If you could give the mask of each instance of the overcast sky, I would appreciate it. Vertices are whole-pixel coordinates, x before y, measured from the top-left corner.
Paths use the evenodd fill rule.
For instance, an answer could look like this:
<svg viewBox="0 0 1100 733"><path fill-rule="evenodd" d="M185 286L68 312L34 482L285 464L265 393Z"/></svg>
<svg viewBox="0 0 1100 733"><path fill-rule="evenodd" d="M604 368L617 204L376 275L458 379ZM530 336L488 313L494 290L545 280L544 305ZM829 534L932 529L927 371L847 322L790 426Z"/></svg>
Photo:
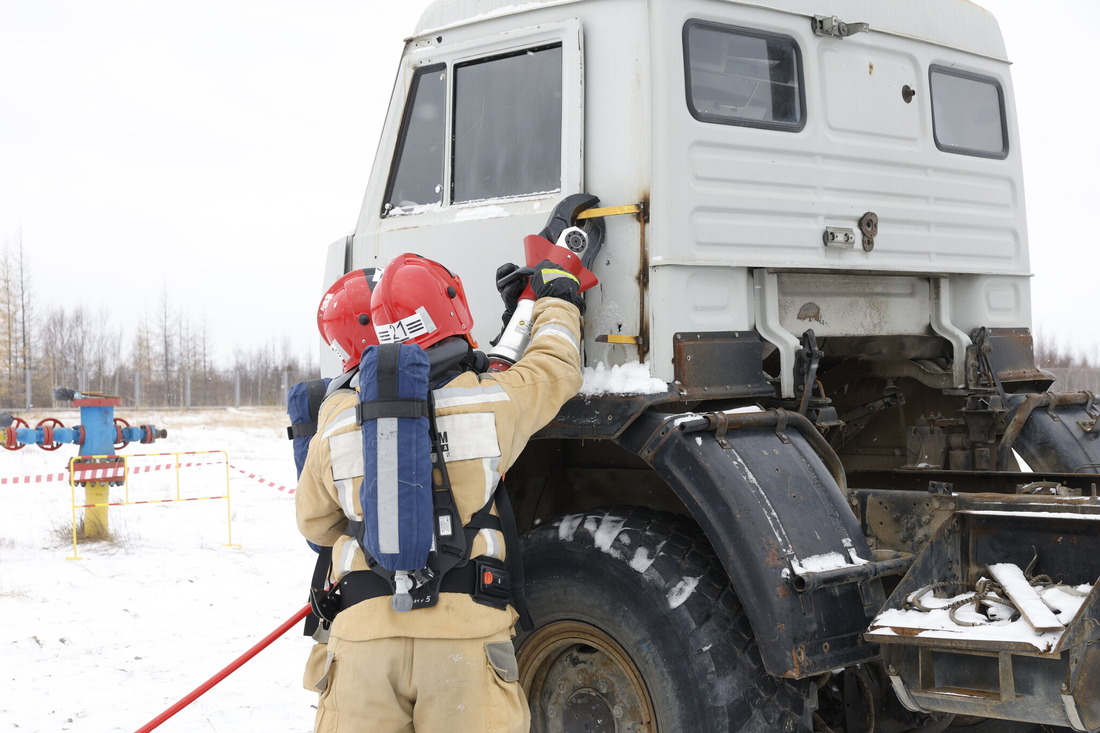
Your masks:
<svg viewBox="0 0 1100 733"><path fill-rule="evenodd" d="M143 309L156 316L165 289L171 305L195 320L208 316L219 352L228 358L238 343L250 349L288 334L296 352L316 351L315 309L321 294L325 247L353 230L403 45L427 1L326 0L315 4L282 0L194 0L184 3L137 0L0 0L0 241L21 239L30 257L39 302L109 306L110 322L130 330Z"/></svg>
<svg viewBox="0 0 1100 733"><path fill-rule="evenodd" d="M105 307L110 323L130 334L142 310L156 316L163 294L192 320L209 319L219 354L226 360L237 345L250 349L288 335L297 354L315 348L314 310L320 293L325 246L353 230L402 46L428 0L330 0L309 4L284 0L194 0L184 4L139 0L0 0L0 243L21 239L29 256L39 302ZM1100 1L1085 0L978 0L999 17L1014 68L1027 185L1036 323L1039 331L1090 353L1100 352L1100 335L1093 318L1100 250L1090 218L1097 208L1091 179L1100 155L1090 137L1100 104L1091 88L1091 30L1100 27Z"/></svg>

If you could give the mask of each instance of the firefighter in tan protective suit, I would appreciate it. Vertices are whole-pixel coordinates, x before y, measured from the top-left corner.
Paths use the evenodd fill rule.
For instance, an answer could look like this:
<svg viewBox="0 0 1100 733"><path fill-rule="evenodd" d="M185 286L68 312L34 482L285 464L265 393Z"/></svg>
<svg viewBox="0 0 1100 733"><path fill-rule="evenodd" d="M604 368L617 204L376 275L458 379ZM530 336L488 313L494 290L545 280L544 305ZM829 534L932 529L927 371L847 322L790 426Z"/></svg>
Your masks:
<svg viewBox="0 0 1100 733"><path fill-rule="evenodd" d="M346 534L349 522L362 519L359 492L363 471L362 443L356 417L357 393L350 387L331 392L321 407L317 429L296 492L297 526L309 542L333 548L329 582L340 589L340 610L331 624L327 644L317 644L307 667L307 685L320 692L315 731L422 732L527 732L531 718L520 684L511 640L518 616L512 605L479 600L473 561L444 575L436 605L404 612L394 610L392 590L380 585L356 539ZM436 262L414 255L401 255L386 267L369 303L321 303L353 311L359 318L331 319L374 331L383 343L405 340L423 347L431 360L436 351L455 353L456 338L463 340L462 356L442 379L433 382L436 422L455 503L463 526L484 506L498 514L497 484L535 432L550 421L580 387L580 298L575 278L544 261L529 278L536 295L531 343L521 359L507 371L484 374L472 359L471 318L460 280ZM486 527L475 534L469 557L507 560L504 532ZM345 370L352 371L373 334L336 339L321 326L327 342L344 345Z"/></svg>

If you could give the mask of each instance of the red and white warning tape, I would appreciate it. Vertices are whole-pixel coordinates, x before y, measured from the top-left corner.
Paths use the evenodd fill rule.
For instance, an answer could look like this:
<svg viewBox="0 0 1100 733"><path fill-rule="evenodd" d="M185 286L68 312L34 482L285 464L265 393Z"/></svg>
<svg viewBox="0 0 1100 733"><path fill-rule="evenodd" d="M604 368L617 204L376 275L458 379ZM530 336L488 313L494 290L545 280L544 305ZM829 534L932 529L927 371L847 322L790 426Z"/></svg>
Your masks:
<svg viewBox="0 0 1100 733"><path fill-rule="evenodd" d="M86 508L92 508L116 506L141 505L144 504L169 503L208 500L228 499L228 496L209 496L207 497L187 497L175 499L142 500L138 501L120 502L74 505L73 509Z"/></svg>
<svg viewBox="0 0 1100 733"><path fill-rule="evenodd" d="M101 468L76 470L73 481L119 481L124 477L123 466L120 462L110 464L102 464ZM69 483L69 473L67 472L18 477L0 477L0 485L9 485L58 482ZM224 465L222 460L202 462L173 463L139 466L130 466L130 473L143 473L176 468L216 465ZM245 476L290 495L294 495L295 489L269 480L263 477L230 464L229 467Z"/></svg>
<svg viewBox="0 0 1100 733"><path fill-rule="evenodd" d="M288 488L287 486L278 484L256 474L248 472L230 464L230 468L231 468L248 477L270 487L276 488L277 490L285 492L289 495L292 495L296 492L294 487Z"/></svg>
<svg viewBox="0 0 1100 733"><path fill-rule="evenodd" d="M0 478L0 485L7 484L25 484L34 483L67 482L68 476L67 472L53 474L45 474L30 476L7 478Z"/></svg>

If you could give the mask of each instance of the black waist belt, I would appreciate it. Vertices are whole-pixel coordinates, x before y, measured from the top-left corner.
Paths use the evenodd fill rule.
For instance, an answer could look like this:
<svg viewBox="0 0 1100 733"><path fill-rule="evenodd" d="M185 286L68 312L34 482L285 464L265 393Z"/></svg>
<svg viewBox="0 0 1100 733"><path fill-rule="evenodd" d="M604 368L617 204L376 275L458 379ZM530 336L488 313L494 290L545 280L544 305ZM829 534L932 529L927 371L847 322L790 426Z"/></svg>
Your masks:
<svg viewBox="0 0 1100 733"><path fill-rule="evenodd" d="M339 582L341 610L345 610L351 606L369 599L384 596L391 596L393 591L386 579L371 571L354 571L344 576ZM471 595L475 594L478 569L478 563L470 562L466 566L454 568L443 577L439 589L441 593L460 593Z"/></svg>

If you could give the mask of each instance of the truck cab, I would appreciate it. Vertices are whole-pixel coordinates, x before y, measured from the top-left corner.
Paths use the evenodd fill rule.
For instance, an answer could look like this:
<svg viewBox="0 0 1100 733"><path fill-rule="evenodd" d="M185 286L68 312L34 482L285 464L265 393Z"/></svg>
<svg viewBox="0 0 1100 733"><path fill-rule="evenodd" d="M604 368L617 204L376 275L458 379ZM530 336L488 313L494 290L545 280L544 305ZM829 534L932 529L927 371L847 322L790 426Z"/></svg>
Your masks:
<svg viewBox="0 0 1100 733"><path fill-rule="evenodd" d="M1012 521L1016 546L983 554L1028 566L1028 538L1053 538L1041 515L1066 511L1084 517L1073 535L1094 543L1097 506L1088 493L1100 462L1099 418L1090 393L1051 393L1053 377L1035 365L1031 336L1030 266L1021 154L1009 60L994 16L963 0L736 0L436 0L407 39L355 232L328 247L325 285L352 268L381 267L400 252L415 252L446 264L465 282L479 343L487 344L499 329L501 306L493 281L497 265L520 259L523 236L539 231L560 200L582 190L623 211L604 216L605 242L592 269L601 282L587 293L582 358L589 369L641 364L665 388L643 394L588 391L569 403L508 475L518 521L528 534L529 596L538 624L516 643L537 731L569 730L566 714L596 730L803 730L828 723L833 730L916 730L995 717L1098 730L1100 703L1082 680L1099 665L1093 629L1047 648L1051 667L1016 666L1015 694L1004 692L1013 668L976 661L1012 651L959 641L965 680L936 683L940 652L872 631L912 565L931 583L978 581L983 571L966 552L943 565L921 557L951 544L950 523L988 533L997 520L959 521L958 512L1026 512L1032 521ZM1064 570L1089 589L1082 614L1093 608L1097 563L1063 558ZM608 589L598 598L577 589L586 578ZM1020 487L1057 486L1042 497Z"/></svg>

